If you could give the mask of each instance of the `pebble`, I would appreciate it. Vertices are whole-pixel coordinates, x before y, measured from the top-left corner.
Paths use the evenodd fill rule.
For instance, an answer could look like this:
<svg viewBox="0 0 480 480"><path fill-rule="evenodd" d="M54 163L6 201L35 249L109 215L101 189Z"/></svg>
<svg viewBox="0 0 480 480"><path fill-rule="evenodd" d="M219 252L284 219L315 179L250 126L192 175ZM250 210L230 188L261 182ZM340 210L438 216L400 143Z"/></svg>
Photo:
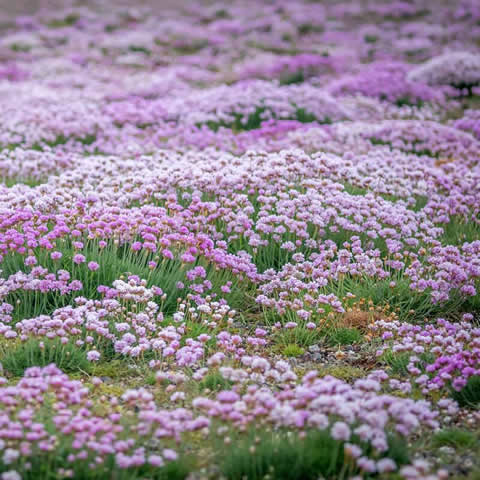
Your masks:
<svg viewBox="0 0 480 480"><path fill-rule="evenodd" d="M455 453L455 449L451 447L447 446L444 446L439 449L440 454L441 453L447 455L452 455Z"/></svg>

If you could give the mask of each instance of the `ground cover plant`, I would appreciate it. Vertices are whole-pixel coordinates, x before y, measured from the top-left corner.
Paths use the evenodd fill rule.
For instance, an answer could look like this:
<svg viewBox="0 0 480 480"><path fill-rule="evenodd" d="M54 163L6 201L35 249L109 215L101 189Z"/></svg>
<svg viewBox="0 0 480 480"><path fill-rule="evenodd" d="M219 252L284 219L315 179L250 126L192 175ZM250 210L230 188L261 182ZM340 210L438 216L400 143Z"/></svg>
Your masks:
<svg viewBox="0 0 480 480"><path fill-rule="evenodd" d="M470 0L348 1L312 0L167 2L159 1L51 1L27 14L4 10L0 23L0 480L41 479L309 480L324 479L480 479L480 3Z"/></svg>

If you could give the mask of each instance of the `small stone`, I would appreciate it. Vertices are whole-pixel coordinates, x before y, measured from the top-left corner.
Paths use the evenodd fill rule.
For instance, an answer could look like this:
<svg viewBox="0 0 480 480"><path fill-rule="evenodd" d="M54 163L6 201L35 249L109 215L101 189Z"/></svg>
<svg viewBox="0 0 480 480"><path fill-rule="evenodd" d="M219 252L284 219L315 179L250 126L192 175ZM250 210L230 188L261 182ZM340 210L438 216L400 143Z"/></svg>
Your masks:
<svg viewBox="0 0 480 480"><path fill-rule="evenodd" d="M455 452L454 448L448 446L444 446L439 449L439 452L445 455L453 455Z"/></svg>
<svg viewBox="0 0 480 480"><path fill-rule="evenodd" d="M311 353L316 353L320 352L320 348L319 345L313 344L315 345L311 345L308 349Z"/></svg>

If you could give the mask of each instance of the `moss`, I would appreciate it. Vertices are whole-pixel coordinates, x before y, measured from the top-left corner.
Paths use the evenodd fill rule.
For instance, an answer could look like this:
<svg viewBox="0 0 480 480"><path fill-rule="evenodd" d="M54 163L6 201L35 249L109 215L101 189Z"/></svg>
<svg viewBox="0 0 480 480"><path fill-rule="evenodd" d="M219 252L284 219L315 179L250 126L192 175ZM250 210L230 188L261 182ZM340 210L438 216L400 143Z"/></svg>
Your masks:
<svg viewBox="0 0 480 480"><path fill-rule="evenodd" d="M128 367L125 361L116 359L109 362L101 363L94 366L92 372L95 376L102 377L108 377L113 379L124 378L132 375L132 371Z"/></svg>
<svg viewBox="0 0 480 480"><path fill-rule="evenodd" d="M282 350L282 354L288 357L297 357L303 355L305 352L305 350L299 346L295 344L287 344Z"/></svg>
<svg viewBox="0 0 480 480"><path fill-rule="evenodd" d="M319 374L321 377L329 375L342 380L349 381L364 377L366 372L363 369L346 365L341 366L334 366L319 370Z"/></svg>

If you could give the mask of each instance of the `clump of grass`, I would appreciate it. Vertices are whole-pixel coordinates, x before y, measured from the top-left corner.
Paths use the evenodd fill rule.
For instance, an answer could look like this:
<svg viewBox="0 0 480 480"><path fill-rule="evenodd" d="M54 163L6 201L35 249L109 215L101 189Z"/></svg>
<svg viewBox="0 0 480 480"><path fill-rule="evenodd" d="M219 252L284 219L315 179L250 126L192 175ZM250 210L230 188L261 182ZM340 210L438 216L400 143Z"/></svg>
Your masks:
<svg viewBox="0 0 480 480"><path fill-rule="evenodd" d="M298 70L294 72L290 72L283 74L280 78L280 82L279 80L280 85L287 85L303 83L305 80L305 75L303 71L302 70Z"/></svg>
<svg viewBox="0 0 480 480"><path fill-rule="evenodd" d="M142 53L148 56L149 56L152 54L151 50L143 46L134 45L130 45L128 49L130 51L136 53Z"/></svg>
<svg viewBox="0 0 480 480"><path fill-rule="evenodd" d="M294 344L304 349L312 345L317 343L320 339L321 335L318 329L308 329L304 327L298 326L296 328L290 329L284 329L277 333L274 337L274 342L278 345L287 347L286 346Z"/></svg>
<svg viewBox="0 0 480 480"><path fill-rule="evenodd" d="M442 430L434 434L432 441L432 446L435 448L439 448L443 446L449 446L453 447L457 449L466 448L470 447L476 444L477 440L476 435L471 432L455 428Z"/></svg>
<svg viewBox="0 0 480 480"><path fill-rule="evenodd" d="M68 15L65 18L61 19L55 19L49 22L48 25L49 28L59 28L71 26L75 25L80 18L78 14L73 13Z"/></svg>
<svg viewBox="0 0 480 480"><path fill-rule="evenodd" d="M414 354L410 352L395 353L390 350L386 350L382 356L382 360L391 368L392 372L397 375L404 376L408 375L407 367L409 363L410 357ZM416 364L423 372L427 365L433 363L434 359L434 355L428 352L426 352L421 354L417 355L421 362Z"/></svg>
<svg viewBox="0 0 480 480"><path fill-rule="evenodd" d="M295 344L289 344L284 347L282 351L283 355L287 356L288 357L298 357L304 354L305 350L299 346Z"/></svg>
<svg viewBox="0 0 480 480"><path fill-rule="evenodd" d="M462 390L458 391L453 390L452 395L453 399L457 401L461 407L470 407L474 408L480 405L480 375L470 376L465 386Z"/></svg>
<svg viewBox="0 0 480 480"><path fill-rule="evenodd" d="M382 356L383 361L391 368L393 374L398 375L407 375L408 373L407 367L411 354L407 352L403 353L394 353L390 350L387 350Z"/></svg>
<svg viewBox="0 0 480 480"><path fill-rule="evenodd" d="M204 123L198 123L196 127L206 126L212 131L216 132L221 128L229 128L236 132L254 130L260 128L265 119L265 113L268 109L263 106L258 106L255 111L245 118L241 113L233 113L232 115L234 119L230 122L210 120ZM295 120L302 123L310 123L314 122L326 124L331 124L332 122L331 118L327 117L320 119L304 108L296 108L295 113L289 118L281 118L285 120ZM299 78L294 78L288 83L298 83ZM275 120L275 115L273 111L269 111L270 116Z"/></svg>
<svg viewBox="0 0 480 480"><path fill-rule="evenodd" d="M262 432L255 436L252 432L245 438L232 441L231 447L227 449L221 449L219 460L221 472L227 480L242 480L246 478L250 480L262 480L266 478L289 480L315 480L321 475L326 478L330 478L339 473L342 469L344 461L343 445L331 437L327 431L310 432L305 438L300 439L294 434L289 435L285 432Z"/></svg>
<svg viewBox="0 0 480 480"><path fill-rule="evenodd" d="M26 369L34 366L38 366L42 367L54 363L62 370L67 373L84 372L89 374L92 370L92 366L86 357L85 351L77 347L71 342L63 344L58 340L46 340L40 341L36 339L31 339L11 351L7 350L0 358L4 369L13 376L22 376Z"/></svg>
<svg viewBox="0 0 480 480"><path fill-rule="evenodd" d="M438 315L446 316L459 311L465 311L469 298L452 293L448 301L441 303L432 303L431 293L429 289L422 292L413 291L410 287L410 280L404 276L397 274L396 276L385 279L379 279L374 277L364 276L353 277L348 275L335 282L330 282L325 289L325 293L333 293L339 298L343 298L347 293L353 294L356 299L369 299L374 307L383 307L388 306L390 310L395 313L400 321L407 321L411 323L417 323Z"/></svg>
<svg viewBox="0 0 480 480"><path fill-rule="evenodd" d="M357 343L361 341L363 337L361 333L358 329L354 328L347 328L344 327L340 328L335 328L329 329L326 333L326 339L328 343L332 346L341 345L351 345Z"/></svg>
<svg viewBox="0 0 480 480"><path fill-rule="evenodd" d="M158 480L182 480L186 479L193 469L193 462L190 457L182 456L178 460L166 463L164 467L160 468L156 468L148 465L136 468L122 469L115 465L114 456L103 466L92 468L90 462L84 461L75 463L73 469L73 478L81 480L97 480L100 478L115 478L115 480L139 480L147 478ZM29 462L32 466L28 469L22 469L22 480L35 480L47 478L59 478L57 472L61 468L66 464L66 458L72 453L77 452L72 447L66 446L57 449L53 458L47 459L43 456L39 455L32 458Z"/></svg>
<svg viewBox="0 0 480 480"><path fill-rule="evenodd" d="M144 251L137 253L132 250L129 243L118 245L111 241L101 249L97 240L87 240L82 253L88 262L92 260L98 261L99 269L93 272L89 270L86 263L79 265L73 264L73 257L77 252L68 240L56 248L62 253L61 259L55 261L50 258L48 250L35 251L38 263L53 273L61 269L69 271L73 279L78 280L82 283L82 289L62 295L57 291L43 292L39 290L26 291L22 290L11 292L6 300L16 307L13 313L14 321L50 313L54 310L71 304L76 296L80 295L93 299L98 299L102 296L98 291L98 285L111 286L115 280L130 275L136 275L147 280L147 285L161 285L167 297L163 304L163 310L166 315L176 312L177 298L187 296L188 288L179 290L176 286L179 281L185 282L186 271L191 267L182 263L179 259L162 259L154 269L149 268L149 262L156 259L155 254ZM216 269L214 265L203 257L199 257L195 264L206 268L208 278L213 284L213 293L221 293L220 287L230 280L233 285L231 293L224 295L233 309L245 304L245 288L235 288L239 281L230 271ZM25 266L23 256L14 253L5 255L2 264L2 275L7 277L20 271L29 272L30 268Z"/></svg>
<svg viewBox="0 0 480 480"><path fill-rule="evenodd" d="M220 471L227 480L262 480L267 478L273 480L316 480L320 477L325 479L344 478L349 478L358 471L351 457L344 456L343 442L332 439L328 430L307 431L305 437L300 438L295 433L283 431L256 431L252 430L242 438L232 438L228 447L218 448L218 455ZM409 462L409 457L406 442L396 436L391 435L387 438L389 447L385 455L394 460L400 466ZM366 452L372 449L367 445L363 445Z"/></svg>
<svg viewBox="0 0 480 480"><path fill-rule="evenodd" d="M444 232L440 239L443 245L460 245L464 242L471 242L480 238L480 219L476 221L472 220L467 220L457 216L451 217L451 218L449 223L443 225Z"/></svg>
<svg viewBox="0 0 480 480"><path fill-rule="evenodd" d="M214 371L206 375L205 377L199 384L200 389L203 390L207 389L211 391L227 390L231 388L233 384L230 380L226 379L222 376L218 370L214 370Z"/></svg>
<svg viewBox="0 0 480 480"><path fill-rule="evenodd" d="M40 185L46 181L43 179L38 179L27 177L7 177L2 179L2 183L3 183L9 188L10 188L16 185L22 184L30 187L34 187Z"/></svg>

